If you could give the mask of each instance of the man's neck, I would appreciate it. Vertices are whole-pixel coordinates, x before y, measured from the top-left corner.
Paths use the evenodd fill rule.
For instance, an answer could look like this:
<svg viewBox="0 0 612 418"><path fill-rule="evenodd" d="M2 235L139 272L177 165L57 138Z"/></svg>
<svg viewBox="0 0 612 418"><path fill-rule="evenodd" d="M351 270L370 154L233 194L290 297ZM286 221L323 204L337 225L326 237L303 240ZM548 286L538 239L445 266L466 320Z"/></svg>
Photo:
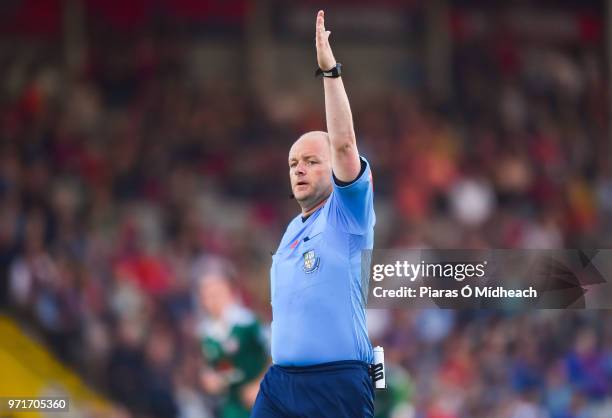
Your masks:
<svg viewBox="0 0 612 418"><path fill-rule="evenodd" d="M329 196L326 196L325 198L318 203L312 207L306 210L304 209L302 209L302 218L308 217L309 216L315 211L319 208L324 205Z"/></svg>

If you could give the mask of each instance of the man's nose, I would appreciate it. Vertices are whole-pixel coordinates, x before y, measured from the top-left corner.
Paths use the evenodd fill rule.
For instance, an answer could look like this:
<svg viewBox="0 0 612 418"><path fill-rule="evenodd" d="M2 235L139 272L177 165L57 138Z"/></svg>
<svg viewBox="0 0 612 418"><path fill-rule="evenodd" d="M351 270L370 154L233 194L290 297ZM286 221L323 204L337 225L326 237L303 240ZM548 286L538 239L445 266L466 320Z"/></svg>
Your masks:
<svg viewBox="0 0 612 418"><path fill-rule="evenodd" d="M304 164L300 162L300 163L297 164L294 169L294 174L297 176L304 175L306 172L305 168L306 168L305 164Z"/></svg>

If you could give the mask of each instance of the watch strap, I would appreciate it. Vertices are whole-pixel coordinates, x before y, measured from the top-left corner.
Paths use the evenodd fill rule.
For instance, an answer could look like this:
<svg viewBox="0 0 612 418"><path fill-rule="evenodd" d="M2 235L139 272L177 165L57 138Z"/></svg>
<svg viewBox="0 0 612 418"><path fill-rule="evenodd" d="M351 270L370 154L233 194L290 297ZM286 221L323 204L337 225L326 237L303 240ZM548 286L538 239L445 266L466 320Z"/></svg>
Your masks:
<svg viewBox="0 0 612 418"><path fill-rule="evenodd" d="M338 62L335 66L328 70L322 70L321 68L317 68L315 72L315 77L321 76L325 77L334 78L340 77L341 75L342 64Z"/></svg>

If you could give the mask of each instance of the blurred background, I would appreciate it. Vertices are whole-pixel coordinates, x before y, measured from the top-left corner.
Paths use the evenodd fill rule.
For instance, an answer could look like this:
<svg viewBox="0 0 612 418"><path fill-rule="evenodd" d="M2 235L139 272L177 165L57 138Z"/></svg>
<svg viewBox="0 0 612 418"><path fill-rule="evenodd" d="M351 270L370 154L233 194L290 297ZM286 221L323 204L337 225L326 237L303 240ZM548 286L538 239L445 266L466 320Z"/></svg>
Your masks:
<svg viewBox="0 0 612 418"><path fill-rule="evenodd" d="M516 1L418 0L351 1L143 0L3 0L0 4L0 302L0 395L27 396L62 393L74 400L70 417L246 417L257 378L267 365L270 253L275 249L287 223L300 209L289 197L287 155L290 144L304 131L325 129L322 82L315 79L314 22L316 10L324 8L335 56L344 64L344 80L351 102L360 152L372 162L377 217L376 248L612 248L611 3L603 0ZM372 343L384 345L389 365L389 391L377 395L377 418L612 418L612 313L600 310L546 310L529 312L425 310L369 311L369 327Z"/></svg>

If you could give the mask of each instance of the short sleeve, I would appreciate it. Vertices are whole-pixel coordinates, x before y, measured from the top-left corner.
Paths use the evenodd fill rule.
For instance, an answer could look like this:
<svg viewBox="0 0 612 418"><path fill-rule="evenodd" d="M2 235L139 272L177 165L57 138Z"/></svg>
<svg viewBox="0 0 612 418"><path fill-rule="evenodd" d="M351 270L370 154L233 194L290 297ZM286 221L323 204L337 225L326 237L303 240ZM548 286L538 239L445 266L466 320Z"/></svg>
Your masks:
<svg viewBox="0 0 612 418"><path fill-rule="evenodd" d="M375 216L373 204L373 186L370 166L365 158L360 157L362 167L359 176L353 181L349 183L345 183L338 181L334 176L333 181L333 191L330 200L328 223L329 222L347 233L362 235L375 225Z"/></svg>

